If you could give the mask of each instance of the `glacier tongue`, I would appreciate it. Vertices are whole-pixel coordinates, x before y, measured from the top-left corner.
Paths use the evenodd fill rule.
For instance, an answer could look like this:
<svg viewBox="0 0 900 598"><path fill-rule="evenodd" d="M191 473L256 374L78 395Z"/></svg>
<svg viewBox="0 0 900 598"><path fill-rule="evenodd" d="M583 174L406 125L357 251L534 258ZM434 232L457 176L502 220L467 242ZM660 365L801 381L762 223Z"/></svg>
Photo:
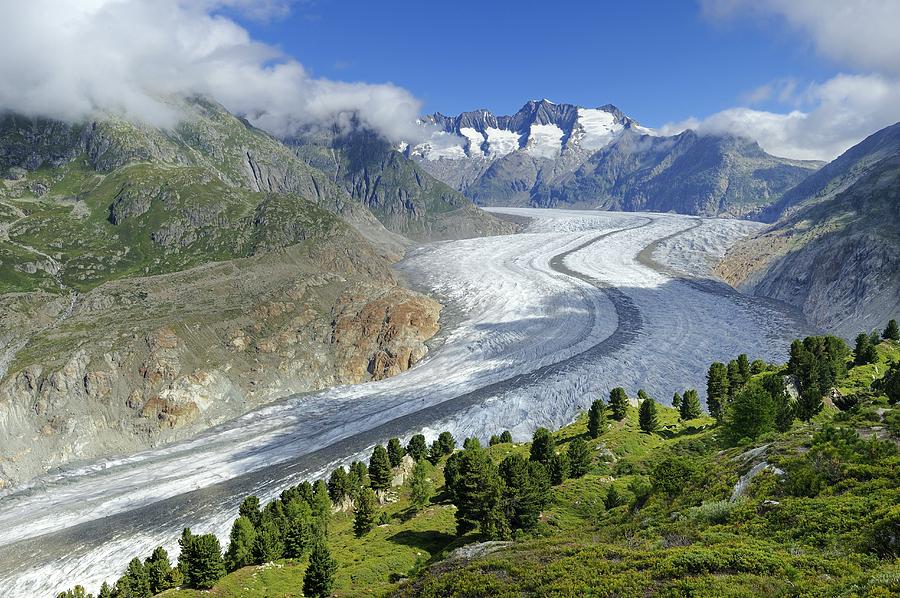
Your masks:
<svg viewBox="0 0 900 598"><path fill-rule="evenodd" d="M0 516L0 595L13 597L55 593L79 581L94 591L103 580L115 580L133 556L146 556L159 544L175 555L180 528L189 526L197 533L214 532L225 542L239 502L247 493L269 499L301 479L325 475L335 464L370 453L372 444L424 430L431 439L442 429L482 438L508 428L521 440L537 427L566 424L595 398L606 395L611 387L623 385L632 396L641 387L665 403L674 391L696 386L703 393L707 363L747 351L754 359L783 360L790 339L806 332L805 325L772 306L738 294L713 281L681 277L680 247L696 256L716 252L742 232L728 222L660 214L498 209L533 220L525 234L436 243L413 251L400 266L409 278L444 300L451 322L445 322L442 343L414 368L394 378L284 399L184 442L112 460L83 464L4 493ZM680 235L690 240L679 246Z"/></svg>

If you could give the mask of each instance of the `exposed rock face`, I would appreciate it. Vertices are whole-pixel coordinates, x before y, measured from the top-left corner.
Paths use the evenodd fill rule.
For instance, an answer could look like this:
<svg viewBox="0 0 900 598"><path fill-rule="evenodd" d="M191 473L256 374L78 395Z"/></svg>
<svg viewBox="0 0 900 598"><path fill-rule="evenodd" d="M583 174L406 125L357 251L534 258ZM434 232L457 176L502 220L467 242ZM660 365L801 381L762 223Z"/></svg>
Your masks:
<svg viewBox="0 0 900 598"><path fill-rule="evenodd" d="M718 268L719 274L733 285L746 291L788 302L801 308L813 324L851 339L860 331L883 327L886 321L900 313L900 238L896 232L900 218L900 125L894 125L862 142L821 170L826 176L817 173L798 187L810 195L800 198L794 191L784 196L792 199L778 222L762 233L733 247ZM888 142L893 143L894 152L888 151Z"/></svg>

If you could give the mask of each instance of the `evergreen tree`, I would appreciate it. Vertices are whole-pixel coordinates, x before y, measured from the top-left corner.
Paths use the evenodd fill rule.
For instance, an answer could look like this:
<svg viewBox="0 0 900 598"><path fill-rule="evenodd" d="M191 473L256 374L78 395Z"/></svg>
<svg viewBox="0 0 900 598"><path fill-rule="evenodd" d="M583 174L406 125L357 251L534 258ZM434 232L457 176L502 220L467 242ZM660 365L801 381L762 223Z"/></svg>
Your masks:
<svg viewBox="0 0 900 598"><path fill-rule="evenodd" d="M890 404L894 405L900 402L900 361L892 363L885 375L882 379L877 381L873 386L879 391L886 395Z"/></svg>
<svg viewBox="0 0 900 598"><path fill-rule="evenodd" d="M88 594L83 586L77 585L72 588L57 594L56 598L93 598L93 594Z"/></svg>
<svg viewBox="0 0 900 598"><path fill-rule="evenodd" d="M699 396L695 389L689 389L684 393L680 410L680 418L685 421L699 417L702 413Z"/></svg>
<svg viewBox="0 0 900 598"><path fill-rule="evenodd" d="M113 598L113 593L112 589L106 581L104 581L101 586L98 594L97 598Z"/></svg>
<svg viewBox="0 0 900 598"><path fill-rule="evenodd" d="M551 456L549 461L548 468L551 484L555 486L563 483L568 476L570 464L567 454L554 452Z"/></svg>
<svg viewBox="0 0 900 598"><path fill-rule="evenodd" d="M174 586L173 579L173 569L167 552L161 547L157 547L150 556L144 561L144 566L149 582L149 587L151 595L155 595L164 591Z"/></svg>
<svg viewBox="0 0 900 598"><path fill-rule="evenodd" d="M315 521L317 526L324 532L327 531L328 520L330 519L332 505L328 491L327 485L324 480L318 479L313 486L313 499L308 503L311 509L312 517Z"/></svg>
<svg viewBox="0 0 900 598"><path fill-rule="evenodd" d="M650 398L648 394L642 389L639 389L639 390L637 394L637 399L639 404L644 401Z"/></svg>
<svg viewBox="0 0 900 598"><path fill-rule="evenodd" d="M754 440L763 434L775 429L776 407L772 397L759 382L752 382L741 389L730 403L726 411L724 426L724 435L727 442L734 444L745 438Z"/></svg>
<svg viewBox="0 0 900 598"><path fill-rule="evenodd" d="M226 567L228 571L233 571L255 563L253 552L256 539L256 530L251 521L245 516L240 516L235 520L230 533L229 544L225 559Z"/></svg>
<svg viewBox="0 0 900 598"><path fill-rule="evenodd" d="M410 440L407 446L407 452L415 461L420 461L426 457L428 452L426 440L423 434L415 434Z"/></svg>
<svg viewBox="0 0 900 598"><path fill-rule="evenodd" d="M710 366L707 376L707 405L711 416L721 421L723 413L723 409L729 397L729 381L727 367L722 362L714 362Z"/></svg>
<svg viewBox="0 0 900 598"><path fill-rule="evenodd" d="M445 488L451 500L455 500L453 493L457 483L459 474L459 468L462 457L462 452L456 452L447 459L444 469Z"/></svg>
<svg viewBox="0 0 900 598"><path fill-rule="evenodd" d="M616 489L615 485L610 485L604 498L604 505L607 510L610 510L622 505L625 504L625 500Z"/></svg>
<svg viewBox="0 0 900 598"><path fill-rule="evenodd" d="M539 463L526 461L521 455L513 454L506 457L500 464L498 473L503 482L502 487L502 509L511 529L531 530L536 526L542 509L546 506L550 495L550 479L545 467Z"/></svg>
<svg viewBox="0 0 900 598"><path fill-rule="evenodd" d="M417 512L424 508L432 498L434 491L433 485L428 476L427 466L423 463L419 461L413 469L410 481L410 499L414 510Z"/></svg>
<svg viewBox="0 0 900 598"><path fill-rule="evenodd" d="M489 446L493 446L497 445L502 443L501 442L500 437L497 435L491 435L489 439Z"/></svg>
<svg viewBox="0 0 900 598"><path fill-rule="evenodd" d="M184 574L184 584L188 587L198 589L209 589L225 574L225 570L220 543L214 534L206 534L182 536L182 553L179 558L179 566Z"/></svg>
<svg viewBox="0 0 900 598"><path fill-rule="evenodd" d="M371 487L375 490L385 490L390 487L391 477L392 477L391 466L388 454L385 448L381 445L376 445L370 459L368 473Z"/></svg>
<svg viewBox="0 0 900 598"><path fill-rule="evenodd" d="M356 498L356 502L354 510L354 531L357 537L362 537L374 528L376 517L376 498L374 493L371 489L367 488L362 490Z"/></svg>
<svg viewBox="0 0 900 598"><path fill-rule="evenodd" d="M316 543L312 550L308 566L304 575L303 584L303 595L309 597L324 598L330 595L334 585L334 578L337 568L337 562L332 557L325 543L321 541Z"/></svg>
<svg viewBox="0 0 900 598"><path fill-rule="evenodd" d="M775 411L775 428L781 432L785 432L789 430L792 425L795 418L795 407L793 402L787 391L783 375L774 374L764 377L762 380L763 387L772 398Z"/></svg>
<svg viewBox="0 0 900 598"><path fill-rule="evenodd" d="M592 402L588 412L588 434L590 438L598 438L604 431L606 424L606 406L603 400L597 399Z"/></svg>
<svg viewBox="0 0 900 598"><path fill-rule="evenodd" d="M767 363L760 359L756 359L751 363L750 368L750 375L757 375L762 373L768 368Z"/></svg>
<svg viewBox="0 0 900 598"><path fill-rule="evenodd" d="M886 340L900 341L900 328L896 319L891 319L882 334L882 338Z"/></svg>
<svg viewBox="0 0 900 598"><path fill-rule="evenodd" d="M727 372L729 399L733 398L736 393L743 385L743 380L737 360L730 360L727 365Z"/></svg>
<svg viewBox="0 0 900 598"><path fill-rule="evenodd" d="M738 371L741 377L741 383L746 384L750 379L751 371L751 367L748 356L745 354L741 354L738 356L737 363Z"/></svg>
<svg viewBox="0 0 900 598"><path fill-rule="evenodd" d="M388 443L387 450L388 455L391 466L395 468L400 466L405 455L405 451L398 438L391 438Z"/></svg>
<svg viewBox="0 0 900 598"><path fill-rule="evenodd" d="M284 556L293 559L301 558L317 536L316 530L320 528L320 524L315 523L313 512L309 504L301 500L292 501L289 511L288 525L285 532L284 545Z"/></svg>
<svg viewBox="0 0 900 598"><path fill-rule="evenodd" d="M444 455L449 455L454 451L456 446L456 442L454 438L450 432L446 431L440 433L438 440L439 445Z"/></svg>
<svg viewBox="0 0 900 598"><path fill-rule="evenodd" d="M627 414L629 406L629 400L624 389L620 387L615 387L610 393L609 406L614 420L623 421Z"/></svg>
<svg viewBox="0 0 900 598"><path fill-rule="evenodd" d="M500 481L497 470L486 451L482 449L469 449L459 453L457 473L453 481L452 494L457 509L456 514L457 534L462 535L473 529L480 529L481 533L488 537L496 537L498 532L503 530L505 526L498 521L501 493Z"/></svg>
<svg viewBox="0 0 900 598"><path fill-rule="evenodd" d="M875 346L872 342L871 336L865 333L860 333L856 338L856 343L854 351L854 361L855 365L864 365L877 361L877 352Z"/></svg>
<svg viewBox="0 0 900 598"><path fill-rule="evenodd" d="M438 439L433 441L428 453L427 459L431 464L436 466L444 455L444 452Z"/></svg>
<svg viewBox="0 0 900 598"><path fill-rule="evenodd" d="M591 455L589 446L582 438L578 437L570 442L567 450L569 463L569 472L572 478L579 478L588 473L591 467Z"/></svg>
<svg viewBox="0 0 900 598"><path fill-rule="evenodd" d="M275 521L270 517L264 516L259 527L256 530L256 534L253 549L253 558L255 563L260 564L271 562L281 558L284 552L284 545L281 531Z"/></svg>
<svg viewBox="0 0 900 598"><path fill-rule="evenodd" d="M354 461L350 467L348 475L348 494L355 495L360 490L368 485L368 468L362 461Z"/></svg>
<svg viewBox="0 0 900 598"><path fill-rule="evenodd" d="M329 478L328 485L328 494L334 504L340 503L349 492L349 485L347 473L343 466L340 466L332 472Z"/></svg>
<svg viewBox="0 0 900 598"><path fill-rule="evenodd" d="M243 516L250 520L254 527L259 525L261 513L260 508L260 500L255 496L251 495L246 497L242 502L239 508L239 516Z"/></svg>
<svg viewBox="0 0 900 598"><path fill-rule="evenodd" d="M506 430L501 433L500 438L500 442L503 443L512 443L513 441L511 433L509 430Z"/></svg>
<svg viewBox="0 0 900 598"><path fill-rule="evenodd" d="M467 437L464 441L463 445L464 449L477 448L481 448L480 442L477 438L473 437Z"/></svg>
<svg viewBox="0 0 900 598"><path fill-rule="evenodd" d="M116 595L125 598L149 598L152 596L150 586L150 580L146 569L139 558L133 558L129 563L125 573L116 583Z"/></svg>
<svg viewBox="0 0 900 598"><path fill-rule="evenodd" d="M641 430L648 433L654 433L658 428L659 424L658 419L656 402L650 397L645 394L646 398L640 403L639 412L639 425Z"/></svg>
<svg viewBox="0 0 900 598"><path fill-rule="evenodd" d="M535 430L532 441L530 452L530 460L542 463L548 467L552 458L555 453L555 441L548 429L542 427Z"/></svg>
<svg viewBox="0 0 900 598"><path fill-rule="evenodd" d="M680 411L680 407L682 403L682 397L680 393L676 392L675 392L672 399L672 407L675 409Z"/></svg>

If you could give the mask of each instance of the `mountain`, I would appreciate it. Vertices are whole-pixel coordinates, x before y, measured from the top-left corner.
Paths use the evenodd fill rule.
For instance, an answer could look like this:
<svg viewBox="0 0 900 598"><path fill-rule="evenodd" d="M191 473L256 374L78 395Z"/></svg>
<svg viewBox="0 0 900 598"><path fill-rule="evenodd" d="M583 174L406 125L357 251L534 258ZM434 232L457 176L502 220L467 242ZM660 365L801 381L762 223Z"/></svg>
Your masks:
<svg viewBox="0 0 900 598"><path fill-rule="evenodd" d="M755 141L731 135L702 135L690 130L668 137L643 135L628 132L591 156L575 171L543 184L533 193L533 204L550 207L585 207L633 211L671 211L690 214L743 216L753 213L805 178L819 164L778 158L767 154Z"/></svg>
<svg viewBox="0 0 900 598"><path fill-rule="evenodd" d="M850 338L861 330L868 331L900 313L900 209L900 127L900 122L874 134L849 150L791 190L767 214L780 217L769 229L732 247L719 267L719 273L732 284L746 291L788 302L802 308L812 323Z"/></svg>
<svg viewBox="0 0 900 598"><path fill-rule="evenodd" d="M690 130L675 136L662 136L642 126L611 104L593 109L541 100L529 102L513 116L496 116L483 109L452 117L436 114L423 119L423 126L435 129L427 141L405 149L407 154L436 177L452 185L480 205L508 205L670 211L693 214L743 216L754 215L818 168L821 163L783 159L766 154L754 141L729 135L700 135Z"/></svg>
<svg viewBox="0 0 900 598"><path fill-rule="evenodd" d="M375 145L382 153L357 171L372 186L365 192L348 192L348 178L325 173L297 157L297 152L212 102L200 98L172 101L183 114L182 122L169 130L108 117L73 124L6 114L0 117L0 417L4 424L0 447L0 488L75 460L125 452L180 439L284 395L391 376L410 367L426 353L425 341L437 332L440 304L399 285L390 265L410 242L401 232L422 239L508 231L510 226L477 209L461 195L429 177L401 155L368 137L366 147L348 139L340 157L341 170Z"/></svg>

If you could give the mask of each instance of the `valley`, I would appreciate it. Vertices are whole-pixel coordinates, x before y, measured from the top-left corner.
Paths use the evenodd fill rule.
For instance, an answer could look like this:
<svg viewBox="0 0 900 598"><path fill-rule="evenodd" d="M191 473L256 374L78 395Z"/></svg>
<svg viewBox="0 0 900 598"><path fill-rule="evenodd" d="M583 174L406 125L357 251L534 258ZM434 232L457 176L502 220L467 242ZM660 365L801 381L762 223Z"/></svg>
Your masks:
<svg viewBox="0 0 900 598"><path fill-rule="evenodd" d="M520 234L428 243L411 250L395 268L416 289L430 294L443 304L441 328L427 356L414 367L391 378L287 397L177 443L118 457L73 463L4 492L0 525L0 594L25 596L61 590L77 579L94 589L104 580L114 580L133 555L147 553L160 544L170 549L183 526L226 539L237 504L251 492L265 501L300 480L324 475L336 465L367 454L374 443L423 431L430 441L441 430L483 438L499 429L510 429L516 439L526 439L537 426L559 427L568 423L595 398L606 396L613 386L623 386L632 396L641 387L660 399L693 387L703 392L707 364L743 352L768 361L784 361L791 339L813 332L798 313L777 302L741 295L708 273L734 243L761 227L752 223L663 214L497 208L495 214L529 221Z"/></svg>

